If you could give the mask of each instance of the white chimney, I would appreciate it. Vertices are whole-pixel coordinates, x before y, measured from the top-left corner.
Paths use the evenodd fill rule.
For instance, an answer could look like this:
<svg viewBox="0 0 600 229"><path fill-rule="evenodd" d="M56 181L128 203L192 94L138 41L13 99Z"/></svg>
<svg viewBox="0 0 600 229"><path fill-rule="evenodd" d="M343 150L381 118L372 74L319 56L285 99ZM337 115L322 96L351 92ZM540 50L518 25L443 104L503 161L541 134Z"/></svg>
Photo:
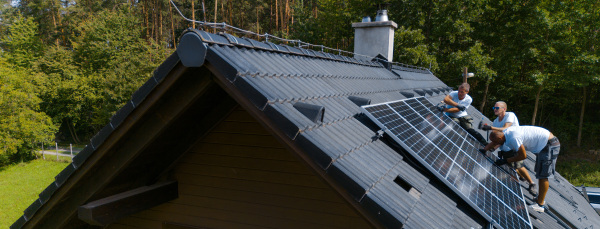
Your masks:
<svg viewBox="0 0 600 229"><path fill-rule="evenodd" d="M354 57L358 59L370 60L379 54L381 54L391 62L393 55L393 51L394 31L397 27L396 23L392 21L388 21L387 10L379 10L377 13L376 19L373 23L363 17L363 22L352 23L352 27L355 28L354 53L359 54ZM371 56L367 57L361 55Z"/></svg>

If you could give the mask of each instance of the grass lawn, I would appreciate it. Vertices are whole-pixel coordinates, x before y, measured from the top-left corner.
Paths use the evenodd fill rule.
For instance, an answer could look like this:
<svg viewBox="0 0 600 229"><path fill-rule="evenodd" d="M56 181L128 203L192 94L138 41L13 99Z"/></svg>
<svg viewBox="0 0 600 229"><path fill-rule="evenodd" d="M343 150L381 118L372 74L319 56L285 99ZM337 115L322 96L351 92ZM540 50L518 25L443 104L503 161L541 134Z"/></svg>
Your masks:
<svg viewBox="0 0 600 229"><path fill-rule="evenodd" d="M25 163L22 163L6 167L0 169L0 228L7 228L18 219L18 217L22 216L23 212L33 201L37 199L39 194L52 182L54 182L54 177L69 164L65 162L45 161L40 159Z"/></svg>

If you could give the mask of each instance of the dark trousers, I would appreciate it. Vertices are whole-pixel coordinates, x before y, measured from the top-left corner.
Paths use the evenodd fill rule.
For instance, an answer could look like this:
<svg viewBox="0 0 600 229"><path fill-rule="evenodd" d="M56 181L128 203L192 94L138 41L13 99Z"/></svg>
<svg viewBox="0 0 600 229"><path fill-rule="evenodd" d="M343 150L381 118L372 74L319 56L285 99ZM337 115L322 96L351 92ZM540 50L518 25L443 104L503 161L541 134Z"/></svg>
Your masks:
<svg viewBox="0 0 600 229"><path fill-rule="evenodd" d="M483 145L487 145L487 142L485 138L478 132L474 129L472 124L473 120L473 118L468 115L458 118L451 118L456 122L458 122L460 126L464 129L478 141Z"/></svg>

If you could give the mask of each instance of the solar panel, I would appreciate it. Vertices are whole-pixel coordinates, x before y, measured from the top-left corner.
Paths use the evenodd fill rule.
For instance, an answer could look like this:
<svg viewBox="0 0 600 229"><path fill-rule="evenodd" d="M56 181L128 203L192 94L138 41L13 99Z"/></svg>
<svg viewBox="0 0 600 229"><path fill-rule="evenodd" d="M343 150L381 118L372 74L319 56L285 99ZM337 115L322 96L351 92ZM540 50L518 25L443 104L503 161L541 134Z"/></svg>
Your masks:
<svg viewBox="0 0 600 229"><path fill-rule="evenodd" d="M435 106L424 97L407 99L362 107L364 113L405 149L476 210L494 226L500 228L532 228L527 210L527 207L520 186L514 176L496 166L485 156L478 151L482 146L462 128L448 117L437 110Z"/></svg>

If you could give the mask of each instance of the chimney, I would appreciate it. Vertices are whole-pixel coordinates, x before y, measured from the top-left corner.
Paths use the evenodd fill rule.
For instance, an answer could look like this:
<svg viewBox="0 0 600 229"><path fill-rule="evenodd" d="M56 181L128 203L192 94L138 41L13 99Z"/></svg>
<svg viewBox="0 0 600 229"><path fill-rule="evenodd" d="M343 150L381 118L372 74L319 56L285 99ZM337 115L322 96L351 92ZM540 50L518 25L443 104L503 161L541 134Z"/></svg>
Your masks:
<svg viewBox="0 0 600 229"><path fill-rule="evenodd" d="M362 22L352 23L352 27L355 28L354 53L362 55L355 55L356 59L370 60L379 54L385 57L391 62L393 55L393 51L394 31L397 27L396 23L392 21L388 21L387 10L385 9L379 9L375 21L371 21L370 17L367 16L363 18Z"/></svg>

